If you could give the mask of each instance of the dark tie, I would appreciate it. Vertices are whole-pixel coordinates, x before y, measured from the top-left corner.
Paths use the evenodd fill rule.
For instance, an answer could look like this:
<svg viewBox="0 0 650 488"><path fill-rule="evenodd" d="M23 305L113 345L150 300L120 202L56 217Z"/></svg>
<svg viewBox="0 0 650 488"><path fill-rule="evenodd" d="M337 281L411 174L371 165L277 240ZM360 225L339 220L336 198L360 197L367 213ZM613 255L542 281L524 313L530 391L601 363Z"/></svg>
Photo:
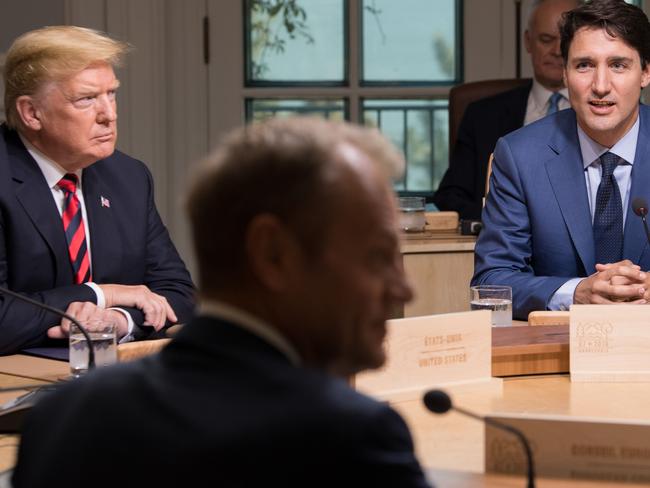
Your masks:
<svg viewBox="0 0 650 488"><path fill-rule="evenodd" d="M602 176L597 192L593 228L596 256L596 263L613 263L622 260L623 238L623 222L622 203L619 188L613 173L621 158L613 153L607 152L601 156Z"/></svg>
<svg viewBox="0 0 650 488"><path fill-rule="evenodd" d="M84 283L91 280L90 265L86 243L85 230L80 203L76 195L77 177L75 174L66 174L58 183L59 188L64 192L65 197L62 215L63 225L68 246L69 253L74 275L74 282L78 284Z"/></svg>
<svg viewBox="0 0 650 488"><path fill-rule="evenodd" d="M549 98L549 106L547 110L547 115L549 115L558 111L559 107L558 106L559 102L563 97L563 95L558 92L554 92Z"/></svg>

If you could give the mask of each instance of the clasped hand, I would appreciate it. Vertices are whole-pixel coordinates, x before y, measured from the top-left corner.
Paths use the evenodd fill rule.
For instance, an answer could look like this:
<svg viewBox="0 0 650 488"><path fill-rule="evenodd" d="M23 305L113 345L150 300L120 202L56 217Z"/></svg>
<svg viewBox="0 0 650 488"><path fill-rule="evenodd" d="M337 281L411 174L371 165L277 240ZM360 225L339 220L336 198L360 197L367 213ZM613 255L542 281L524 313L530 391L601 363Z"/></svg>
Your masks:
<svg viewBox="0 0 650 488"><path fill-rule="evenodd" d="M144 315L144 325L150 325L157 331L163 328L167 321L176 322L177 317L165 297L152 292L149 288L143 285L127 285L105 284L100 286L104 294L106 308L101 308L90 302L73 302L67 308L66 313L74 317L79 321L96 320L94 319L109 320L116 324L117 337L121 338L128 333L128 322L124 314L117 310L111 309L111 307L134 307L142 311ZM60 325L50 328L47 333L49 338L66 338L69 334L70 321L63 319Z"/></svg>
<svg viewBox="0 0 650 488"><path fill-rule="evenodd" d="M641 271L640 266L633 264L629 259L614 263L597 264L595 273L581 281L576 288L574 295L574 303L581 304L610 304L624 302L634 304L646 304L650 298L650 277L648 273Z"/></svg>

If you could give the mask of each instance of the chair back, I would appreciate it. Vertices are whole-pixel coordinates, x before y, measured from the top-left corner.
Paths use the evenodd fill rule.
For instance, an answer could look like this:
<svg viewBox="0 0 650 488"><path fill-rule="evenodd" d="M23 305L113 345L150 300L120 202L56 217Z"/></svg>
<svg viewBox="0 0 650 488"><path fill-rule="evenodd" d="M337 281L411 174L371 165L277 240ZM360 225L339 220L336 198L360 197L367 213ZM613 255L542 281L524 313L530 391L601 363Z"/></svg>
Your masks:
<svg viewBox="0 0 650 488"><path fill-rule="evenodd" d="M494 95L526 84L530 82L531 78L517 78L513 79L501 79L485 80L461 84L454 87L450 90L449 97L449 146L451 152L456 142L459 126L467 106L474 101Z"/></svg>

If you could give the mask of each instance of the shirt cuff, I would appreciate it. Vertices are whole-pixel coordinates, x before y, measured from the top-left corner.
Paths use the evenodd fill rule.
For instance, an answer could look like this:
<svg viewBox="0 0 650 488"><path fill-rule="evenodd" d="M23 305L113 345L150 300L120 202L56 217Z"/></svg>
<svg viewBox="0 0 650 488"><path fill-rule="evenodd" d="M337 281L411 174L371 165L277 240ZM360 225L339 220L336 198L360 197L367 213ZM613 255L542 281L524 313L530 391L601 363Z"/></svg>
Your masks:
<svg viewBox="0 0 650 488"><path fill-rule="evenodd" d="M130 342L134 340L133 331L135 325L133 320L129 313L121 308L114 307L109 310L115 310L123 314L127 321L127 334L117 342L122 343ZM92 282L83 283L90 287L95 292L97 301L96 305L100 308L105 308L105 298L104 294L102 290L96 283Z"/></svg>
<svg viewBox="0 0 650 488"><path fill-rule="evenodd" d="M548 310L563 311L568 311L573 303L575 290L577 286L584 278L573 278L566 282L559 288L558 288L549 301L548 306Z"/></svg>
<svg viewBox="0 0 650 488"><path fill-rule="evenodd" d="M95 292L96 296L96 305L100 308L105 308L105 297L103 292L101 288L96 283L92 282L83 283L88 286Z"/></svg>
<svg viewBox="0 0 650 488"><path fill-rule="evenodd" d="M128 327L127 330L127 334L118 341L120 344L133 341L134 339L133 331L134 327L134 322L132 318L129 313L125 310L113 306L110 310L114 310L119 312L123 314L127 320Z"/></svg>

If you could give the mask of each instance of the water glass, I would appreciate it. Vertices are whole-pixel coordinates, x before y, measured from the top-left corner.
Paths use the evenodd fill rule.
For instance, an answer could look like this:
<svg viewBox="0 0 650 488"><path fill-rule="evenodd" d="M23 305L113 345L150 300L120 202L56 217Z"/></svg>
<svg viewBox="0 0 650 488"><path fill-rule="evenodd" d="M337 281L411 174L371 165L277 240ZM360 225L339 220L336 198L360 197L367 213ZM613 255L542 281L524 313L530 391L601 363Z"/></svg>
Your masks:
<svg viewBox="0 0 650 488"><path fill-rule="evenodd" d="M425 197L401 197L398 199L400 214L400 227L403 232L424 232L426 222L425 215Z"/></svg>
<svg viewBox="0 0 650 488"><path fill-rule="evenodd" d="M492 310L491 319L493 327L503 327L512 325L512 290L510 286L500 285L481 285L470 287L470 310Z"/></svg>
<svg viewBox="0 0 650 488"><path fill-rule="evenodd" d="M115 363L117 360L117 351L116 326L114 322L110 321L95 319L81 322L82 326L87 330L91 340L95 356L95 365L99 367ZM69 362L72 375L76 377L86 373L88 369L88 343L80 329L73 323L70 328L69 341Z"/></svg>

